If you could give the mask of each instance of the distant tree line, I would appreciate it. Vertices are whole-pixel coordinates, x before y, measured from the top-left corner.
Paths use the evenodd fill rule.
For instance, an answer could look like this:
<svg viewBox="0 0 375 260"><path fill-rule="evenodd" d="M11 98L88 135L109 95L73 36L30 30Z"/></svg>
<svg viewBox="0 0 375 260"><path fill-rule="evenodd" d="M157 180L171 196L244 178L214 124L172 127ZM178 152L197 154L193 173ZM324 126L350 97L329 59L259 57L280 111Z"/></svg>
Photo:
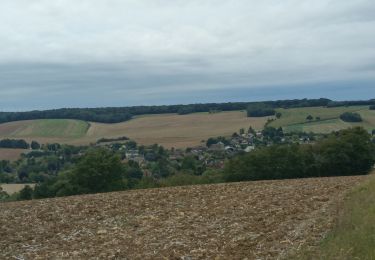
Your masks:
<svg viewBox="0 0 375 260"><path fill-rule="evenodd" d="M223 173L225 181L237 181L260 180L330 176L337 176L366 174L371 170L375 162L375 145L371 141L371 137L369 133L362 128L354 128L341 131L330 135L328 138L318 141L313 145L274 145L270 147L265 147L243 155L231 159L226 165Z"/></svg>
<svg viewBox="0 0 375 260"><path fill-rule="evenodd" d="M370 99L372 100L353 101L329 101L327 105L327 107L334 107L351 106L364 106L368 105L375 106L375 99Z"/></svg>
<svg viewBox="0 0 375 260"><path fill-rule="evenodd" d="M255 106L263 106L273 108L286 108L303 107L326 106L331 100L322 98L320 99L306 99L284 100L275 101L253 102L240 102L218 103L193 104L185 105L173 105L151 106L116 107L92 108L66 108L40 111L18 112L0 112L0 123L23 120L42 119L74 119L97 122L108 123L114 123L126 121L137 115L150 114L160 114L171 113L186 114L198 112L225 111L246 110L250 105Z"/></svg>

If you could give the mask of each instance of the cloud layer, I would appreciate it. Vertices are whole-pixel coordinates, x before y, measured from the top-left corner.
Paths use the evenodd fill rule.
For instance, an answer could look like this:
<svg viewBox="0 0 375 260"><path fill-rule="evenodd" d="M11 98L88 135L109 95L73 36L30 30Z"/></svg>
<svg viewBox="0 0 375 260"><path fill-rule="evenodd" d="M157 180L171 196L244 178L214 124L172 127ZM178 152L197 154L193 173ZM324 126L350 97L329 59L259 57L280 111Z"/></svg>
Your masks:
<svg viewBox="0 0 375 260"><path fill-rule="evenodd" d="M140 0L82 0L78 1L70 0L5 0L0 3L0 88L3 97L6 101L0 109L39 108L55 107L56 103L47 99L57 99L64 100L58 106L128 105L165 102L172 103L197 101L191 93L202 91L206 93L228 93L237 89L248 90L248 100L254 99L250 92L255 89L281 89L289 85L302 92L324 83L331 87L366 82L366 91L375 80L375 2L371 0L355 0L351 1L329 0L304 1L290 0L281 1L269 0L262 1L244 0L231 1L215 0L198 1ZM79 94L86 98L73 102ZM44 100L37 102L39 96L44 96ZM325 96L324 90L320 96Z"/></svg>

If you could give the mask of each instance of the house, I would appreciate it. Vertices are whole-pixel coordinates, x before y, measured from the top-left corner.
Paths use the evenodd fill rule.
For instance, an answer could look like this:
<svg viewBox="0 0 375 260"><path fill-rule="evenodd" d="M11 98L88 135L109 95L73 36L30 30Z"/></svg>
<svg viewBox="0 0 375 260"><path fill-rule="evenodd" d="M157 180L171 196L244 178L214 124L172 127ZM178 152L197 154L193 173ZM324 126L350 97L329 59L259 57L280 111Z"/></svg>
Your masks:
<svg viewBox="0 0 375 260"><path fill-rule="evenodd" d="M248 153L249 152L253 151L255 148L255 146L248 146L243 150Z"/></svg>
<svg viewBox="0 0 375 260"><path fill-rule="evenodd" d="M211 151L224 151L225 149L225 145L221 142L217 142L219 143L213 144L211 145L208 150Z"/></svg>

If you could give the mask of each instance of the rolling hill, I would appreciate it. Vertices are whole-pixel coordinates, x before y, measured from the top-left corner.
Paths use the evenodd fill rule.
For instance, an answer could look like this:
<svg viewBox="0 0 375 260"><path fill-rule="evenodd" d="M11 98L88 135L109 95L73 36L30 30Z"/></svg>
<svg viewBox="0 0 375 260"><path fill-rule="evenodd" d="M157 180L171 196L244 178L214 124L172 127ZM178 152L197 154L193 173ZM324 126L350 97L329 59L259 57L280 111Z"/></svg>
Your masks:
<svg viewBox="0 0 375 260"><path fill-rule="evenodd" d="M361 126L370 131L375 128L375 110L369 110L369 106L351 106L347 107L335 107L331 108L321 107L296 108L288 109L280 109L276 110L282 114L281 118L274 121L269 126L278 127L282 127L284 131L289 132L297 131L320 133L329 133L333 131L336 131L354 126ZM345 112L356 112L362 115L363 122L357 123L348 123L341 120L340 115ZM309 115L312 115L314 119L310 122L305 118ZM320 117L320 120L316 120L315 117Z"/></svg>
<svg viewBox="0 0 375 260"><path fill-rule="evenodd" d="M246 129L250 126L256 129L262 129L268 117L258 118L247 118L245 112L237 111L230 112L211 113L197 113L185 115L169 114L148 115L135 117L134 119L120 123L111 124L87 122L78 120L58 119L53 120L49 119L20 121L0 124L0 138L21 138L29 141L34 140L44 143L50 143L55 142L80 145L92 143L103 137L113 137L126 136L142 144L147 145L157 143L167 147L185 148L191 146L199 145L202 141L210 137L223 136L228 136L242 128Z"/></svg>
<svg viewBox="0 0 375 260"><path fill-rule="evenodd" d="M368 177L362 176L354 177L339 177L223 184L178 187L159 189L140 190L39 200L4 203L0 204L0 259L86 259L90 258L111 259L277 259L288 256L304 246L314 246L333 225L338 203L343 200L343 196L354 186Z"/></svg>

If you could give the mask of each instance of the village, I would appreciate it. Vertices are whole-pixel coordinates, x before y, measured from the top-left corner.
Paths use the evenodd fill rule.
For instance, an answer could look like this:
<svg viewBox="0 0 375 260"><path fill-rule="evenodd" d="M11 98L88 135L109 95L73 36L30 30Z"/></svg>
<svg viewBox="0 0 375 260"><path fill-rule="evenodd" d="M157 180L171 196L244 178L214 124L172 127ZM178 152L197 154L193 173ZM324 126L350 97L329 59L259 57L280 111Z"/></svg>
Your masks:
<svg viewBox="0 0 375 260"><path fill-rule="evenodd" d="M266 146L271 146L275 144L290 144L295 143L302 144L306 144L314 142L316 135L303 133L288 134L284 134L281 128L277 129L272 127L267 127L261 131L256 131L251 126L248 130L242 129L228 137L209 138L208 140L204 140L201 145L196 146L184 149L178 149L172 148L167 150L156 144L148 147L136 145L134 141L130 141L131 143L130 147L125 143L121 144L117 143L111 143L106 145L113 149L118 151L123 154L123 161L126 163L130 161L136 162L146 175L150 176L148 169L150 169L150 164L156 161L158 156L157 154L161 152L168 161L174 165L180 165L184 159L188 157L193 158L206 168L211 169L222 169L226 160L238 155L251 152L258 148Z"/></svg>

